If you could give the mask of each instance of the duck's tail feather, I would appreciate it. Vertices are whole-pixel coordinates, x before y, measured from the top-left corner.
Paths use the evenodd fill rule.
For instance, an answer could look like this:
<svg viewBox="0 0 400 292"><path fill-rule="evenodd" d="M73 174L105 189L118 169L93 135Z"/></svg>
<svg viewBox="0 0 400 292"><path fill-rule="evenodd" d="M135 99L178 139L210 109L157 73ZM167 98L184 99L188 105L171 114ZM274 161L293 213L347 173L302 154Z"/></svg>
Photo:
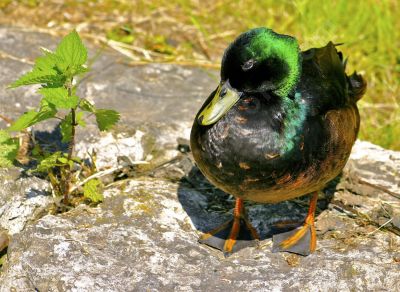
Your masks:
<svg viewBox="0 0 400 292"><path fill-rule="evenodd" d="M354 71L354 73L348 77L349 92L349 96L355 101L357 101L362 98L362 97L365 93L366 92L367 84L366 80L359 74L358 75L356 71Z"/></svg>
<svg viewBox="0 0 400 292"><path fill-rule="evenodd" d="M362 98L366 91L367 85L366 80L359 74L355 71L352 75L348 76L346 75L348 81L349 95L352 100L357 101ZM348 58L344 58L343 53L337 50L336 51L343 66L343 70L345 71L347 66ZM335 48L344 44L345 43L336 43L334 44L333 44Z"/></svg>

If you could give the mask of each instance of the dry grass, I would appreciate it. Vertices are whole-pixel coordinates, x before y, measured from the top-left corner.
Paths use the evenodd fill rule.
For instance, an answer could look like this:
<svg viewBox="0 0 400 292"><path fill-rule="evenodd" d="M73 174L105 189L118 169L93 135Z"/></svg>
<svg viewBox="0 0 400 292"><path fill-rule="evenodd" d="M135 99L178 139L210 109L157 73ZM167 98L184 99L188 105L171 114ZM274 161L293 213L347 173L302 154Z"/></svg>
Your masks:
<svg viewBox="0 0 400 292"><path fill-rule="evenodd" d="M400 4L395 0L378 0L355 1L344 0L319 2L310 0L284 1L260 0L256 1L198 0L161 0L157 1L97 0L66 1L56 0L24 0L20 1L0 0L0 23L50 30L60 35L74 27L88 38L103 42L108 38L113 40L109 45L131 58L134 64L142 64L150 62L172 62L185 65L197 65L209 67L218 67L221 55L225 47L239 33L253 27L264 26L270 27L279 32L293 35L297 37L303 49L314 46L325 45L329 40L346 43L340 49L349 57L349 72L356 68L365 74L369 86L366 96L359 102L362 118L360 137L388 148L400 150L400 126L400 87L400 27Z"/></svg>

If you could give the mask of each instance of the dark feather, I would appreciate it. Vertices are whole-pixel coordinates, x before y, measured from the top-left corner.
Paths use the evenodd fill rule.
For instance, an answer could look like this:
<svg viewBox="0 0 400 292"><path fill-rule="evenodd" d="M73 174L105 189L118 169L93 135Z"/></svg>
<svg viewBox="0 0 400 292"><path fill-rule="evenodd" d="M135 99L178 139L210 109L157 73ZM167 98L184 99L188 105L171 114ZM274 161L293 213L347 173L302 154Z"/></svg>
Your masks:
<svg viewBox="0 0 400 292"><path fill-rule="evenodd" d="M352 99L356 101L358 101L365 94L367 86L367 84L364 78L355 71L352 75L348 76L349 88L349 94Z"/></svg>
<svg viewBox="0 0 400 292"><path fill-rule="evenodd" d="M275 202L292 198L320 189L340 172L348 158L359 129L359 114L355 103L365 92L366 84L363 78L356 73L348 77L345 73L346 60L330 41L325 47L312 49L302 52L302 74L296 88L296 93L287 101L267 91L262 94L249 91L243 92L241 99L230 109L226 115L213 125L205 127L199 125L196 117L191 134L191 145L194 156L201 170L216 186L237 197L260 202ZM288 106L292 112L304 110L304 118L288 113ZM233 67L222 68L222 75L229 74ZM288 129L291 122L298 126ZM288 135L289 130L296 132ZM229 61L225 54L225 61Z"/></svg>

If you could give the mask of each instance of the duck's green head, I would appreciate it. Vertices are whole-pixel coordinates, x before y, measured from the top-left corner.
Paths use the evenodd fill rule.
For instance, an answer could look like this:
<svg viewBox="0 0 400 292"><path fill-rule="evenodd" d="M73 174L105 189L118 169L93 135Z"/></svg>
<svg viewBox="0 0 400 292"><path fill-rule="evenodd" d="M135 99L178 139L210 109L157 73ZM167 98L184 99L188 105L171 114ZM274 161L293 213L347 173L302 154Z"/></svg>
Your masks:
<svg viewBox="0 0 400 292"><path fill-rule="evenodd" d="M296 39L290 36L278 34L270 29L264 28L256 28L241 34L226 50L223 57L221 67L221 82L214 97L198 116L199 123L203 125L211 125L217 121L239 100L243 93L270 93L271 95L283 98L293 94L301 74L301 55L298 43Z"/></svg>

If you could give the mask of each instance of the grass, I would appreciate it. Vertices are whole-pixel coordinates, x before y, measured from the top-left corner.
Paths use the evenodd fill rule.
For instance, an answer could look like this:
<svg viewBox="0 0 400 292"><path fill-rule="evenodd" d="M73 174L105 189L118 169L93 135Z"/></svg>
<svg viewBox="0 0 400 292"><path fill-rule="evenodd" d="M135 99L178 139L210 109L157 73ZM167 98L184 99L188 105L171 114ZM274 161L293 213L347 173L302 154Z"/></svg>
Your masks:
<svg viewBox="0 0 400 292"><path fill-rule="evenodd" d="M358 1L354 0L320 1L307 0L289 1L258 0L252 1L204 0L206 1L186 0L132 1L102 0L61 1L57 0L24 0L20 1L0 0L0 24L9 24L27 27L46 29L61 34L75 26L83 35L96 41L102 41L106 38L115 40L110 45L131 58L133 64L141 64L151 62L171 62L182 64L217 67L224 49L239 33L253 27L267 26L278 32L296 36L303 49L324 45L330 40L337 43L346 43L339 48L349 59L348 73L356 69L365 75L368 82L367 94L359 103L362 120L360 138L391 149L400 150L400 56L400 6L397 0L372 0Z"/></svg>

